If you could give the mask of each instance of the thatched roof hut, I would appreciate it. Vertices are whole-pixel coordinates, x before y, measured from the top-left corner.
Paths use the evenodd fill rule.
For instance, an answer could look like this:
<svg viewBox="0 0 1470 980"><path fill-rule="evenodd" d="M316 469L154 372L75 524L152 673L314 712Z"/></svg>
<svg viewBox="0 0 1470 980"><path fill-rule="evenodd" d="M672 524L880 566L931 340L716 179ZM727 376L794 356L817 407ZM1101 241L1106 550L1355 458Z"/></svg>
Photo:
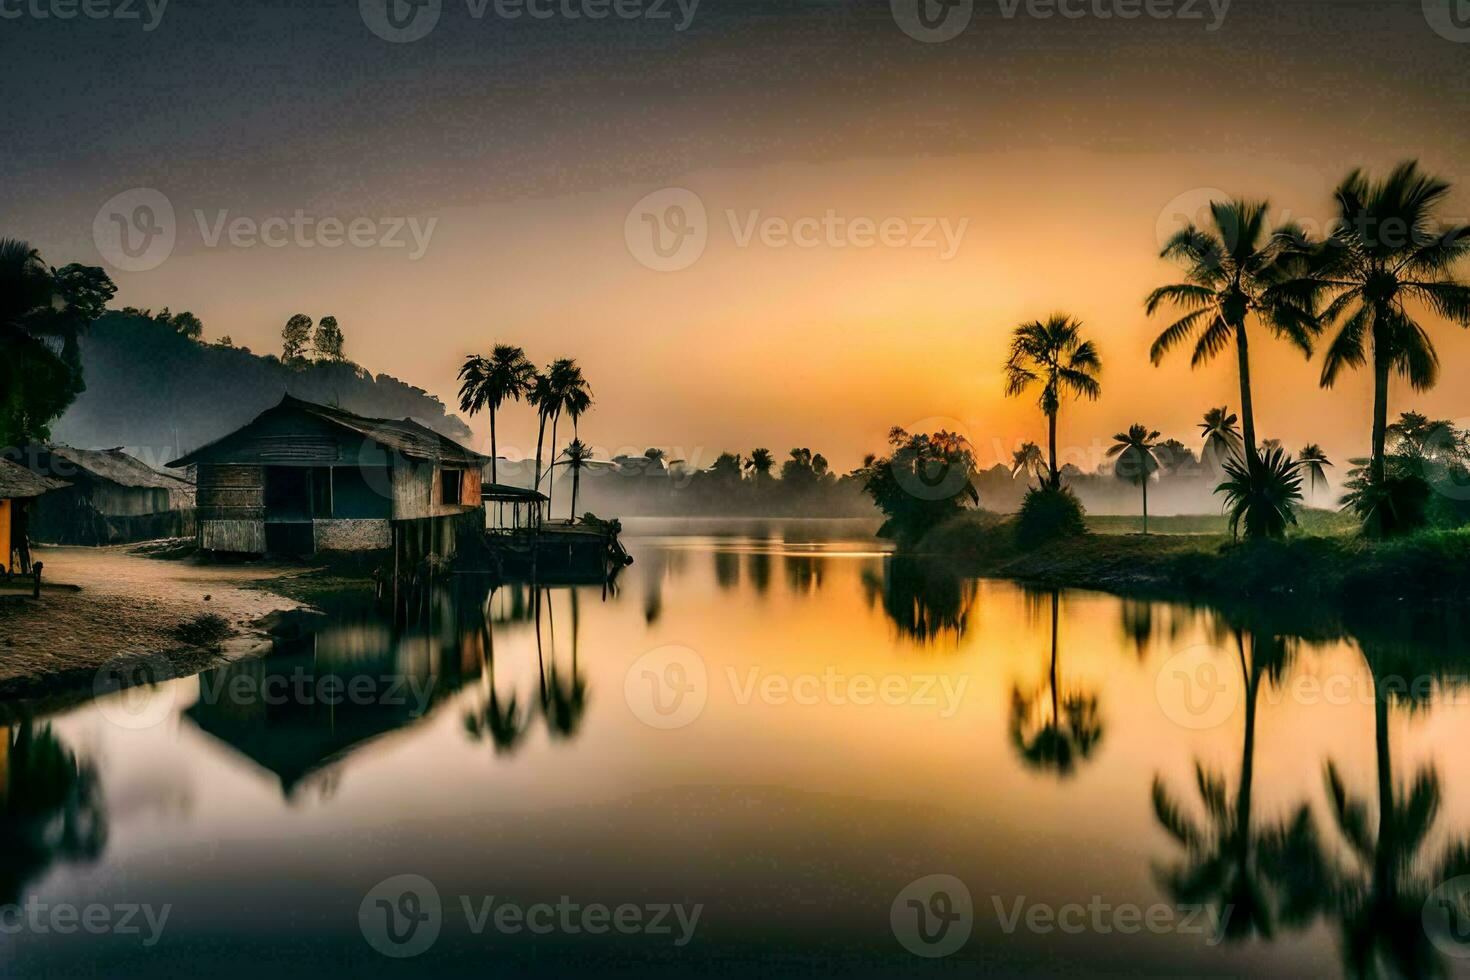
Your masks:
<svg viewBox="0 0 1470 980"><path fill-rule="evenodd" d="M46 492L68 486L65 482L39 475L24 467L0 458L0 500L14 500L35 498Z"/></svg>

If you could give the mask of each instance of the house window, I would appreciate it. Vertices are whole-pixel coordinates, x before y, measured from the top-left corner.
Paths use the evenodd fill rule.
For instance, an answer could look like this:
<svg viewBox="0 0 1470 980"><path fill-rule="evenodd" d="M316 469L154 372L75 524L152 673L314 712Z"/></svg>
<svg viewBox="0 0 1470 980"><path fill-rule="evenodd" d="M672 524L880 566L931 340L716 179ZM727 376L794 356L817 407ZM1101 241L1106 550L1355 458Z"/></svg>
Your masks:
<svg viewBox="0 0 1470 980"><path fill-rule="evenodd" d="M440 472L441 503L448 505L458 505L462 504L464 477L463 471L445 469Z"/></svg>

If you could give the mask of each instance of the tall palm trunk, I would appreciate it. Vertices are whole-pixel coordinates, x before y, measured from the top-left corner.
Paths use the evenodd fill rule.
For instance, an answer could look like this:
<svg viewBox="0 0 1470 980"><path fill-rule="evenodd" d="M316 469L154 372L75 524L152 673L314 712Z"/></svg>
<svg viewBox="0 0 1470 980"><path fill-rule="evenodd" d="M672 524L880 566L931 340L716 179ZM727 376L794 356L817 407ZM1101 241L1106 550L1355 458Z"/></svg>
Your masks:
<svg viewBox="0 0 1470 980"><path fill-rule="evenodd" d="M1254 758L1254 749L1258 693L1261 675L1255 664L1257 637L1252 637L1252 664L1246 668L1244 656L1244 642L1242 636L1237 632L1237 644L1242 656L1242 667L1245 673L1246 709L1239 784L1236 802L1236 858L1237 866L1242 874L1247 870L1251 842L1250 821Z"/></svg>
<svg viewBox="0 0 1470 980"><path fill-rule="evenodd" d="M1258 452L1254 422L1253 405L1247 333L1243 323L1236 326L1235 331L1237 343L1239 381L1241 390L1241 416L1243 439L1247 455L1247 461L1254 461L1258 459Z"/></svg>
<svg viewBox="0 0 1470 980"><path fill-rule="evenodd" d="M1386 474L1385 455L1390 367L1390 360L1387 346L1380 337L1374 337L1374 395L1370 476L1375 484L1382 485Z"/></svg>
<svg viewBox="0 0 1470 980"><path fill-rule="evenodd" d="M548 487L546 492L548 499L548 517L551 513L555 478L554 468L556 464L557 454L556 450L557 446L557 425L561 413L559 408L552 417L551 459L548 466Z"/></svg>
<svg viewBox="0 0 1470 980"><path fill-rule="evenodd" d="M1057 412L1052 412L1048 414L1049 426L1049 462L1050 484L1053 489L1060 485L1059 472L1057 464Z"/></svg>
<svg viewBox="0 0 1470 980"><path fill-rule="evenodd" d="M1399 842L1394 811L1392 771L1389 738L1387 693L1381 690L1375 675L1372 686L1374 700L1379 816L1378 846L1375 850L1375 877L1377 884L1374 891L1380 894L1393 887L1396 880L1396 861L1399 850Z"/></svg>
<svg viewBox="0 0 1470 980"><path fill-rule="evenodd" d="M1051 647L1050 678L1053 727L1059 726L1058 660L1058 631L1059 609L1059 591L1053 589L1051 597Z"/></svg>
<svg viewBox="0 0 1470 980"><path fill-rule="evenodd" d="M542 476L543 443L545 430L546 416L545 412L538 412L538 435L533 490L539 491L539 486Z"/></svg>
<svg viewBox="0 0 1470 980"><path fill-rule="evenodd" d="M490 410L490 434L492 454L491 459L492 483L498 483L497 470L496 470L497 444L495 419L496 413L495 408L492 406Z"/></svg>
<svg viewBox="0 0 1470 980"><path fill-rule="evenodd" d="M571 501L569 511L569 519L575 521L576 503L579 489L580 469L580 465L573 467L573 483L571 493Z"/></svg>

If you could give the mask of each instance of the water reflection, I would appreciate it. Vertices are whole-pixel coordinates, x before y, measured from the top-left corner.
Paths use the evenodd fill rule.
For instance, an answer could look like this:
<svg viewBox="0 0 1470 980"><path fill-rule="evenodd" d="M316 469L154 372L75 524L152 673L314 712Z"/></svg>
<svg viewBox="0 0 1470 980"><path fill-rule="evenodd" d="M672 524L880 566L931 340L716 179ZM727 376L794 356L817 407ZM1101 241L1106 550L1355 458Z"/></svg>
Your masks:
<svg viewBox="0 0 1470 980"><path fill-rule="evenodd" d="M1280 873L1317 886L1302 890L1304 916L1318 914L1332 921L1338 930L1344 970L1356 976L1438 976L1446 971L1445 957L1434 947L1425 926L1426 903L1435 887L1470 871L1470 827L1440 828L1448 840L1437 846L1429 845L1442 805L1441 779L1435 762L1421 764L1406 783L1394 780L1389 710L1422 711L1432 702L1430 687L1406 681L1433 669L1441 682L1456 687L1464 678L1426 666L1423 656L1402 641L1362 640L1360 649L1372 684L1376 781L1376 792L1353 789L1334 758L1325 763L1325 781L1335 843L1324 842L1310 817L1302 816L1281 834L1283 844L1273 856Z"/></svg>
<svg viewBox="0 0 1470 980"><path fill-rule="evenodd" d="M1327 610L1270 601L1211 608L973 580L944 565L883 555L872 542L768 528L640 542L621 590L514 585L433 594L430 622L404 628L350 603L330 609L268 655L158 687L173 697L164 723L137 732L118 727L80 697L13 720L0 757L0 825L8 845L0 864L0 900L33 890L59 900L87 887L124 902L130 887L191 896L222 922L234 921L233 895L272 894L310 831L315 875L346 897L344 963L361 943L352 914L365 886L401 871L402 853L446 892L572 890L590 899L642 893L705 896L727 930L679 954L684 973L721 974L778 935L813 963L851 954L856 975L895 975L913 964L890 940L886 905L920 870L950 873L1006 901L1206 905L1223 931L1218 944L1182 936L980 932L946 966L1048 976L1059 962L1087 963L1101 973L1437 974L1454 965L1424 932L1424 904L1444 880L1470 871L1470 785L1459 778L1458 745L1468 736L1464 612ZM688 647L706 666L703 712L675 732L651 726L628 700L626 677L644 654L668 645ZM1240 694L1228 716L1199 730L1172 719L1156 684L1173 655L1198 646ZM163 770L199 803L178 812L130 805L155 794ZM1340 705L1303 695L1299 684L1335 676L1363 687ZM251 928L287 931L299 910L286 900L258 905ZM221 839L233 842L228 864L185 861ZM962 692L950 703L923 703L922 692ZM358 683L371 697L325 698ZM448 931L431 955L459 948Z"/></svg>
<svg viewBox="0 0 1470 980"><path fill-rule="evenodd" d="M284 797L293 799L309 786L326 798L336 789L336 766L354 752L384 736L416 724L478 675L481 668L480 640L485 622L468 615L472 609L441 593L431 599L440 614L430 626L400 631L388 620L359 605L311 623L303 637L278 641L271 656L234 663L199 675L199 697L183 714L198 728L276 776Z"/></svg>
<svg viewBox="0 0 1470 980"><path fill-rule="evenodd" d="M1020 759L1030 768L1064 777L1072 775L1079 763L1088 759L1100 743L1104 731L1096 693L1075 688L1064 688L1059 678L1059 618L1061 595L1056 589L1044 594L1050 613L1050 657L1048 679L1045 686L1024 694L1018 685L1012 692L1009 729L1011 739ZM1037 593L1028 593L1028 610L1033 612Z"/></svg>
<svg viewBox="0 0 1470 980"><path fill-rule="evenodd" d="M901 636L926 644L946 640L955 645L966 635L979 587L974 579L963 577L945 563L893 556L883 558L881 568L866 570L861 578L870 605L876 600Z"/></svg>
<svg viewBox="0 0 1470 980"><path fill-rule="evenodd" d="M0 906L19 902L30 885L58 863L96 861L104 850L109 826L97 772L93 764L81 760L54 734L50 725L24 720L0 732L0 838Z"/></svg>
<svg viewBox="0 0 1470 980"><path fill-rule="evenodd" d="M1244 689L1244 720L1235 793L1230 793L1226 776L1195 759L1195 783L1203 815L1202 823L1189 815L1157 774L1152 784L1152 802L1157 821L1186 851L1185 859L1173 866L1155 868L1162 888L1178 903L1210 906L1227 940L1272 935L1279 915L1296 922L1301 921L1302 877L1312 877L1296 867L1286 868L1267 855L1299 842L1296 836L1273 833L1266 844L1252 822L1252 790L1255 767L1256 723L1262 681L1279 683L1289 663L1292 646L1280 637L1269 635L1248 637L1237 628L1231 634ZM1279 897L1268 894L1268 883L1278 887ZM1301 814L1289 826L1297 828L1303 818Z"/></svg>

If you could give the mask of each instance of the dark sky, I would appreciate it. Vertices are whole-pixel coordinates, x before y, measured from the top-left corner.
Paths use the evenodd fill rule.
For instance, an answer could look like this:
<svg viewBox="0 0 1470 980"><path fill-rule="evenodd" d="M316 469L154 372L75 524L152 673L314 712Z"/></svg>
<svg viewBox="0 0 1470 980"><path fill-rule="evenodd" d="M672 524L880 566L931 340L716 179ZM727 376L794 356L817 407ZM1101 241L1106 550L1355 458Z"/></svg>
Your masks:
<svg viewBox="0 0 1470 980"><path fill-rule="evenodd" d="M1158 262L1156 229L1182 193L1262 194L1319 229L1330 216L1330 188L1354 165L1380 170L1410 156L1460 186L1450 216L1470 217L1470 19L1457 29L1445 0L1233 0L1215 30L1209 0L1054 0L1084 16L1032 17L1048 0L976 0L969 27L944 43L921 43L903 32L887 0L701 0L686 31L674 0L658 0L670 19L473 18L469 0L444 0L432 31L406 44L373 33L358 0L280 3L169 0L153 31L144 0L87 0L132 6L139 19L34 17L73 0L0 0L0 57L8 80L0 111L0 234L30 239L52 263L102 261L92 230L102 204L130 188L156 188L178 209L178 247L151 271L115 271L120 303L192 309L218 335L269 351L292 312L340 317L352 356L451 398L457 359L493 338L523 342L538 362L570 354L583 358L600 397L590 436L604 447L748 448L747 442L814 446L842 465L879 446L888 427L939 416L1005 442L1034 435L1030 409L1000 398L997 371L1009 327L1063 306L1095 324L1109 356L1112 398L1077 409L1077 427L1091 439L1143 416L1170 435L1191 438L1200 410L1233 397L1229 364L1192 374L1186 362L1151 368L1141 296L1172 274ZM914 251L735 247L719 225L722 210L800 215L934 215L968 223L968 236L951 261ZM297 210L319 216L402 215L440 222L422 262L380 249L202 249L193 214L288 215ZM1261 368L1263 431L1353 455L1367 438L1360 379L1317 393L1315 366L1267 352ZM643 195L668 186L692 187L711 208L709 254L677 276L648 270L630 258L623 221ZM1199 18L1102 18L1096 13L1169 2ZM1470 339L1435 328L1447 362L1470 351ZM1464 415L1444 386L1415 408Z"/></svg>
<svg viewBox="0 0 1470 980"><path fill-rule="evenodd" d="M3 119L6 172L0 209L41 241L66 232L47 225L109 188L166 183L187 195L206 190L250 206L427 206L558 193L633 180L657 180L697 167L1063 145L1127 151L1227 147L1272 153L1286 126L1319 135L1322 154L1348 145L1369 156L1407 132L1436 134L1447 159L1462 158L1470 123L1470 45L1448 42L1433 31L1418 0L1234 0L1217 31L1205 0L1197 4L1205 20L1035 19L1022 6L1009 19L1000 0L978 0L969 30L946 44L920 44L899 32L884 0L702 0L684 33L669 20L599 21L474 19L465 0L445 0L439 21L426 38L390 44L367 30L357 2L259 3L171 0L151 32L143 0L132 0L142 20L0 19L0 51L9 69ZM4 0L13 10L56 0Z"/></svg>

